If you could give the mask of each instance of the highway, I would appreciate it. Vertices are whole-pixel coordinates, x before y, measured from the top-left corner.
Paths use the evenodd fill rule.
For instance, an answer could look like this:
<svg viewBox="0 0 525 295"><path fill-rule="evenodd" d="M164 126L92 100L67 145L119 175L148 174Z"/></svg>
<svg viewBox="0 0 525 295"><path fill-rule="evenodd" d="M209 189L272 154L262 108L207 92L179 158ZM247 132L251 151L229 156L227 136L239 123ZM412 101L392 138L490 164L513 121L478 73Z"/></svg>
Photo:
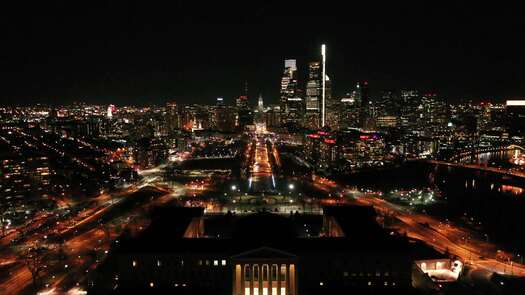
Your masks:
<svg viewBox="0 0 525 295"><path fill-rule="evenodd" d="M249 185L250 191L257 193L260 192L270 192L275 190L275 179L273 173L271 164L269 160L269 154L264 133L261 131L256 131L253 135L255 139L254 140L255 150L250 152L254 152L253 162L250 167L250 172Z"/></svg>
<svg viewBox="0 0 525 295"><path fill-rule="evenodd" d="M447 252L451 254L459 257L464 261L472 266L503 274L525 276L525 265L507 261L504 262L497 259L497 257L507 257L511 255L500 250L495 245L478 238L469 230L445 221L423 214L412 212L401 206L390 203L382 199L372 195L363 195L356 200L361 204L374 206L377 211L388 216L393 216L400 221L394 228L400 233L406 233L408 237L420 240L431 246L435 249L443 253Z"/></svg>
<svg viewBox="0 0 525 295"><path fill-rule="evenodd" d="M100 261L108 253L110 244L124 227L131 227L132 232L140 232L148 222L142 212L156 206L160 206L176 197L176 192L183 193L184 189L167 190L164 186L152 183L152 178L145 177L143 181L118 192L110 194L103 194L85 204L77 204L77 206L87 206L65 220L61 220L54 214L42 214L36 217L34 221L11 232L0 240L3 249L0 258L0 266L5 273L0 278L0 294L4 295L19 294L34 294L32 275L19 254L32 247L39 246L47 248L40 275L43 284L40 288L42 294L58 294L76 288L78 284L82 283L89 271L93 270ZM143 204L129 209L125 209L130 204ZM9 242L18 236L22 237L14 244ZM68 258L62 260L58 258L60 252ZM75 292L83 293L77 288ZM155 198L148 197L157 194Z"/></svg>

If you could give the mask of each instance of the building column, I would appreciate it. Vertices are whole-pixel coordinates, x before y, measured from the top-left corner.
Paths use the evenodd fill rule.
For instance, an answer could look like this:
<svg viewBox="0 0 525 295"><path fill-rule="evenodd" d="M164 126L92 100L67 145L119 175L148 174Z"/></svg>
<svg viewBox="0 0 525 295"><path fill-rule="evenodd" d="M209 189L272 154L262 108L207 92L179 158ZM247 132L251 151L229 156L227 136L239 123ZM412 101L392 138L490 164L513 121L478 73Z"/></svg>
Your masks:
<svg viewBox="0 0 525 295"><path fill-rule="evenodd" d="M276 275L277 281L277 295L281 295L281 264L277 264L277 277Z"/></svg>
<svg viewBox="0 0 525 295"><path fill-rule="evenodd" d="M245 293L245 264L241 264L241 286L240 295L244 295Z"/></svg>
<svg viewBox="0 0 525 295"><path fill-rule="evenodd" d="M254 275L254 265L252 264L250 264L250 295L254 295L254 283L253 279Z"/></svg>
<svg viewBox="0 0 525 295"><path fill-rule="evenodd" d="M272 273L271 275L272 268L272 264L269 264L268 269L268 294L271 295L276 295L278 294L273 294L272 291Z"/></svg>
<svg viewBox="0 0 525 295"><path fill-rule="evenodd" d="M290 294L293 295L298 295L296 294L297 286L297 280L296 269L296 265L294 264L290 264Z"/></svg>
<svg viewBox="0 0 525 295"><path fill-rule="evenodd" d="M286 295L291 295L292 293L290 291L290 281L289 268L289 264L286 264Z"/></svg>
<svg viewBox="0 0 525 295"><path fill-rule="evenodd" d="M263 276L263 272L262 265L260 264L258 264L259 273L258 280L258 292L260 292L256 295L262 295L263 291L263 279L262 281Z"/></svg>

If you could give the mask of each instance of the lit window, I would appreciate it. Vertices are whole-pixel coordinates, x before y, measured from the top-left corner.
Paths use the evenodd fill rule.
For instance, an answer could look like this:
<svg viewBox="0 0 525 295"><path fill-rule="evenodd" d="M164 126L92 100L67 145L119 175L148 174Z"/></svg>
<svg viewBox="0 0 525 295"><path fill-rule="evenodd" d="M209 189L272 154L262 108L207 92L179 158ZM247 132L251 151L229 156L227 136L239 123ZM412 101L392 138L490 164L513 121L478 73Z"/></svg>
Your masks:
<svg viewBox="0 0 525 295"><path fill-rule="evenodd" d="M161 265L161 261L159 260L157 260L157 266L160 267Z"/></svg>
<svg viewBox="0 0 525 295"><path fill-rule="evenodd" d="M281 295L286 295L286 288L285 287L281 287Z"/></svg>
<svg viewBox="0 0 525 295"><path fill-rule="evenodd" d="M245 289L245 295L250 295L250 288L248 287L246 288Z"/></svg>
<svg viewBox="0 0 525 295"><path fill-rule="evenodd" d="M348 277L348 272L344 271L346 272L343 272L343 276L345 277Z"/></svg>
<svg viewBox="0 0 525 295"><path fill-rule="evenodd" d="M149 285L152 289L154 287L154 283L152 282L151 281Z"/></svg>
<svg viewBox="0 0 525 295"><path fill-rule="evenodd" d="M210 261L208 260L206 260L205 263L207 266L210 265Z"/></svg>
<svg viewBox="0 0 525 295"><path fill-rule="evenodd" d="M321 281L320 283L319 281L319 285L322 286L325 284Z"/></svg>
<svg viewBox="0 0 525 295"><path fill-rule="evenodd" d="M214 266L218 266L218 260L214 260L213 263Z"/></svg>
<svg viewBox="0 0 525 295"><path fill-rule="evenodd" d="M371 286L372 284L372 282L370 281L368 281L368 286Z"/></svg>
<svg viewBox="0 0 525 295"><path fill-rule="evenodd" d="M226 260L221 260L221 264L222 266L226 266Z"/></svg>
<svg viewBox="0 0 525 295"><path fill-rule="evenodd" d="M136 261L133 261L132 264L133 267L136 267L137 263Z"/></svg>
<svg viewBox="0 0 525 295"><path fill-rule="evenodd" d="M198 264L201 266L202 264L202 260L199 260Z"/></svg>
<svg viewBox="0 0 525 295"><path fill-rule="evenodd" d="M260 290L256 287L254 287L253 290L254 291L253 294L255 295L259 295L259 291L257 290Z"/></svg>

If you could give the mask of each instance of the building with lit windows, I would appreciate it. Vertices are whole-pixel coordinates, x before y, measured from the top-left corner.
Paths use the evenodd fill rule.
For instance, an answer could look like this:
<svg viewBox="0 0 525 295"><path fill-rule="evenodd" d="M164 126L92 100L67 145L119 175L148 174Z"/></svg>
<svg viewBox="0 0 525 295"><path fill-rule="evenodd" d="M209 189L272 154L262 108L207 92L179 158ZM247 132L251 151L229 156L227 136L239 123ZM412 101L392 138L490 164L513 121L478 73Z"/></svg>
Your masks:
<svg viewBox="0 0 525 295"><path fill-rule="evenodd" d="M340 128L339 111L338 113L339 107L339 101L332 96L332 83L328 75L326 75L325 86L325 107L326 111L325 118L325 126L331 128L332 130L336 130Z"/></svg>
<svg viewBox="0 0 525 295"><path fill-rule="evenodd" d="M360 102L357 96L357 92L354 90L352 93L348 93L343 97L340 100L338 113L340 118L340 128L359 128L360 112Z"/></svg>
<svg viewBox="0 0 525 295"><path fill-rule="evenodd" d="M308 63L308 79L306 85L306 92L305 101L306 111L303 125L311 129L315 129L319 128L320 124L320 113L321 91L322 93L321 84L321 63L317 61Z"/></svg>
<svg viewBox="0 0 525 295"><path fill-rule="evenodd" d="M304 103L303 98L299 96L297 85L297 68L295 59L287 59L284 64L284 68L283 75L281 81L281 96L280 100L281 112L281 117L282 123L300 123L303 116L304 110Z"/></svg>
<svg viewBox="0 0 525 295"><path fill-rule="evenodd" d="M360 111L360 127L369 130L375 128L374 116L373 112L374 110L373 105L373 101L372 101L369 93L368 82L364 81L356 85L356 95L357 99L360 103L361 108Z"/></svg>
<svg viewBox="0 0 525 295"><path fill-rule="evenodd" d="M506 104L506 108L509 122L509 133L513 136L521 136L521 137L525 136L525 100L507 100Z"/></svg>
<svg viewBox="0 0 525 295"><path fill-rule="evenodd" d="M411 129L417 125L418 121L418 109L421 102L421 98L417 90L402 90L401 93L401 110L400 108L401 118L400 123L402 127Z"/></svg>
<svg viewBox="0 0 525 295"><path fill-rule="evenodd" d="M247 214L204 215L201 208L160 208L154 215L153 223L138 237L123 236L115 242L106 261L93 273L90 294L126 294L130 292L146 294L221 294L244 295L272 295L325 294L336 291L381 294L399 293L408 294L412 291L412 270L416 260L442 257L420 244L409 242L405 237L386 233L376 222L376 214L373 207L356 206L323 207L324 215L259 213Z"/></svg>

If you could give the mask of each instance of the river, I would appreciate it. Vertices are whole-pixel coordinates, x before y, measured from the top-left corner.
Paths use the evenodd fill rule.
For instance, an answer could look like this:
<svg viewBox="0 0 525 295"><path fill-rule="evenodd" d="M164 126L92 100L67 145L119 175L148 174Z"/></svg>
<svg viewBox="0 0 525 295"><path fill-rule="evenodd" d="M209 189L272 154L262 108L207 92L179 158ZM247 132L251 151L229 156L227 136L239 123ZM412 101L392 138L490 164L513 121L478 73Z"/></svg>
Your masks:
<svg viewBox="0 0 525 295"><path fill-rule="evenodd" d="M525 213L525 179L465 168L433 165L423 162L412 162L399 167L377 172L365 172L340 179L344 183L360 187L367 187L386 192L397 189L432 188L441 191L441 201L427 207L425 211L430 214L467 224L488 235L488 239L501 245L510 250L525 254L525 239L522 226ZM509 160L514 156L514 151L504 152L480 155L477 159L483 164L511 167Z"/></svg>

